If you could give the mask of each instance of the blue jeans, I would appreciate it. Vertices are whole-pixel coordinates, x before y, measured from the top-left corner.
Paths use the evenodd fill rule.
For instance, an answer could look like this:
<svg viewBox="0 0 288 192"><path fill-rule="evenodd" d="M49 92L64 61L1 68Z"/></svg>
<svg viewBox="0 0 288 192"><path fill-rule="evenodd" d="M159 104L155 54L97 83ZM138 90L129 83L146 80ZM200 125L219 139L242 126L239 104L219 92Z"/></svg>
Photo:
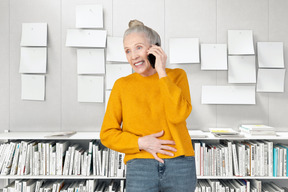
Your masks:
<svg viewBox="0 0 288 192"><path fill-rule="evenodd" d="M194 192L197 182L195 166L195 158L191 156L187 157L183 156L170 159L164 159L164 164L159 162L154 159L132 159L127 162L126 187L127 192Z"/></svg>

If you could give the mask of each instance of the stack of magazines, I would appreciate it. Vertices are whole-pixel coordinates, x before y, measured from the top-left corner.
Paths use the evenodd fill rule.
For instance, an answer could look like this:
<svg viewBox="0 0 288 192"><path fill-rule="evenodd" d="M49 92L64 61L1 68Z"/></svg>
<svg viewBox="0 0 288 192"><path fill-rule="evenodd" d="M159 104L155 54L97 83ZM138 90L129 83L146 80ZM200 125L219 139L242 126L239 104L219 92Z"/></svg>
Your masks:
<svg viewBox="0 0 288 192"><path fill-rule="evenodd" d="M274 136L276 135L275 128L270 126L264 125L241 125L239 128L239 129L241 132L242 133L252 135L267 135Z"/></svg>
<svg viewBox="0 0 288 192"><path fill-rule="evenodd" d="M209 128L210 134L211 132L214 136L219 137L241 137L244 135L238 134L240 133L236 131L231 128Z"/></svg>

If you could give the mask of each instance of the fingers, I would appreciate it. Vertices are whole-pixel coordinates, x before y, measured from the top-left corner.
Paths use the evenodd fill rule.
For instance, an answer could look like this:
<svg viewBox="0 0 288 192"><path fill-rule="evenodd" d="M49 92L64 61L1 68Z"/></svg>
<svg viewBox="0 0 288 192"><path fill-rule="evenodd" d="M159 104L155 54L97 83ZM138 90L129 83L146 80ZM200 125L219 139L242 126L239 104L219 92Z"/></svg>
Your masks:
<svg viewBox="0 0 288 192"><path fill-rule="evenodd" d="M157 137L155 138L163 136L164 132L163 130L157 133L152 134L149 136Z"/></svg>
<svg viewBox="0 0 288 192"><path fill-rule="evenodd" d="M157 154L152 154L155 159L156 160L160 162L160 163L164 163L164 160L158 157Z"/></svg>

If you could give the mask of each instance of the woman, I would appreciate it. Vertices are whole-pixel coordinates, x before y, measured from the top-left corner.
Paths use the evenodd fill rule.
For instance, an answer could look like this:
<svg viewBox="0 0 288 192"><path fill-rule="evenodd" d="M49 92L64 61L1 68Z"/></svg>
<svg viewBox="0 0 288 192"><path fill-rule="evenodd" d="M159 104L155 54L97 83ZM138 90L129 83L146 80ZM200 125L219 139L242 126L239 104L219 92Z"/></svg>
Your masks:
<svg viewBox="0 0 288 192"><path fill-rule="evenodd" d="M114 150L125 153L125 157L124 161L127 165L126 184L126 188L127 192L183 192L194 192L196 181L194 152L186 125L186 120L192 110L189 87L187 77L185 71L181 69L170 69L166 68L166 63L167 57L161 47L154 44L161 45L160 37L157 32L146 26L141 21L134 20L129 22L129 26L124 35L124 48L127 59L135 73L119 79L115 83L111 92L100 134L101 142L107 147ZM150 53L156 57L155 68L152 67L147 57Z"/></svg>

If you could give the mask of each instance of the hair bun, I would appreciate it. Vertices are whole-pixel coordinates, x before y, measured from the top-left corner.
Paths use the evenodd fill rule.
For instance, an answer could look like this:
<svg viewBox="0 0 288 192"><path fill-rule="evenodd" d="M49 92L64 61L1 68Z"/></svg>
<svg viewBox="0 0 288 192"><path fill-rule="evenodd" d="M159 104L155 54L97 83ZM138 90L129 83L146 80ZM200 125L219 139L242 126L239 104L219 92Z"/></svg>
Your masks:
<svg viewBox="0 0 288 192"><path fill-rule="evenodd" d="M136 26L140 25L138 26L144 26L144 23L138 20L130 20L129 25L128 23L129 28Z"/></svg>

